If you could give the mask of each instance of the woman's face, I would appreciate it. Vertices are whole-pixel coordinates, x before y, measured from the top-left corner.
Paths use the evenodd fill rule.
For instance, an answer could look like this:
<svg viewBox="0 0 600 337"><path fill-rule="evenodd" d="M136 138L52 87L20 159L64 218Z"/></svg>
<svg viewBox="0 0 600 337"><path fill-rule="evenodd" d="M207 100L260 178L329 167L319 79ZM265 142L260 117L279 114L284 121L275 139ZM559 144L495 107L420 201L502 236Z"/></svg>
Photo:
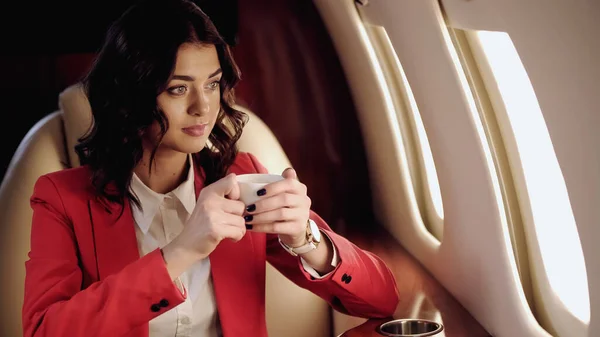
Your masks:
<svg viewBox="0 0 600 337"><path fill-rule="evenodd" d="M186 43L178 49L174 73L167 83L166 90L157 97L158 106L164 113L169 122L169 127L157 151L174 151L184 153L195 153L202 150L214 125L220 109L220 81L222 74L216 48L212 45L205 45ZM156 145L160 131L160 127L156 121L150 128L148 135L152 148Z"/></svg>

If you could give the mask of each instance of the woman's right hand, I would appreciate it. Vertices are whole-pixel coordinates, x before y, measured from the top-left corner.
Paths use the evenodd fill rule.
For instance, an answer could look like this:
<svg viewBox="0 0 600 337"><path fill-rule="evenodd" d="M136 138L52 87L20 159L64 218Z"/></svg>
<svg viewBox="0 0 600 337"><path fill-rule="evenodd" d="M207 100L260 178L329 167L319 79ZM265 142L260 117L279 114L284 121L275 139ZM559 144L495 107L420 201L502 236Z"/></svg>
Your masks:
<svg viewBox="0 0 600 337"><path fill-rule="evenodd" d="M240 191L235 174L230 174L225 177L202 189L194 209L182 232L171 242L162 249L164 258L170 275L174 280L194 263L208 256L222 240L228 238L236 242L242 239L246 232L245 221L243 217L245 206L243 202L239 201Z"/></svg>

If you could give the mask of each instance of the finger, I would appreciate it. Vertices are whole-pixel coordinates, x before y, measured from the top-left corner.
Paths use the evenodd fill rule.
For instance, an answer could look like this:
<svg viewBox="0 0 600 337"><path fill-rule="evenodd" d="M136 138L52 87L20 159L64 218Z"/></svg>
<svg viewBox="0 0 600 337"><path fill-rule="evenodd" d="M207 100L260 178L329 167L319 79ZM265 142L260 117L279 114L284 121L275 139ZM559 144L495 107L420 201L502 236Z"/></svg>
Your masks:
<svg viewBox="0 0 600 337"><path fill-rule="evenodd" d="M296 223L292 221L287 221L283 222L278 222L259 224L252 224L252 232L259 232L277 234L290 235L294 234L298 232L295 228Z"/></svg>
<svg viewBox="0 0 600 337"><path fill-rule="evenodd" d="M246 223L251 224L265 224L274 222L291 221L298 221L304 218L308 218L308 212L302 209L298 208L279 208L277 209L262 213L249 215L245 217Z"/></svg>
<svg viewBox="0 0 600 337"><path fill-rule="evenodd" d="M242 239L246 233L246 229L245 226L241 228L237 226L225 225L221 226L219 226L217 230L217 234L222 238L220 239L226 239L226 238L230 239L235 242L236 242Z"/></svg>
<svg viewBox="0 0 600 337"><path fill-rule="evenodd" d="M240 196L239 186L236 179L236 175L234 173L230 173L230 174L210 185L210 187L214 193L218 194L219 196L226 197L233 200L238 200Z"/></svg>
<svg viewBox="0 0 600 337"><path fill-rule="evenodd" d="M258 201L253 205L254 207L249 207L248 213L257 214L270 211L277 209L286 207L289 208L296 208L310 204L309 197L300 195L288 193L281 193Z"/></svg>
<svg viewBox="0 0 600 337"><path fill-rule="evenodd" d="M306 186L297 180L289 178L291 179L286 179L271 183L265 186L264 188L266 192L262 196L263 199L266 196L273 196L282 193L286 192L294 194L301 194L306 195L307 191Z"/></svg>
<svg viewBox="0 0 600 337"><path fill-rule="evenodd" d="M296 171L292 168L287 168L283 171L282 176L286 179L294 179L298 180Z"/></svg>
<svg viewBox="0 0 600 337"><path fill-rule="evenodd" d="M230 226L244 229L245 231L245 225L246 221L245 221L244 217L237 215L227 213L223 213L221 216L221 221L219 221L218 226Z"/></svg>
<svg viewBox="0 0 600 337"><path fill-rule="evenodd" d="M246 208L244 203L238 200L231 200L223 198L220 202L221 202L221 208L225 213L234 214L232 215L242 216L244 213Z"/></svg>

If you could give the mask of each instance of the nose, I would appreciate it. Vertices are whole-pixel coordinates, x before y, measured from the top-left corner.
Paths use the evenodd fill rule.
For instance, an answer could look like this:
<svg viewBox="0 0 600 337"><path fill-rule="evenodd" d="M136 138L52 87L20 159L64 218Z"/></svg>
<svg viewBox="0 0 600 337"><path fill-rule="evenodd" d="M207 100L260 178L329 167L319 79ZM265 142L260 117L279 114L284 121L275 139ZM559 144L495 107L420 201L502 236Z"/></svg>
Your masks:
<svg viewBox="0 0 600 337"><path fill-rule="evenodd" d="M200 116L208 114L210 110L210 103L208 97L208 95L201 90L195 92L193 101L190 105L188 111L189 114L192 115Z"/></svg>

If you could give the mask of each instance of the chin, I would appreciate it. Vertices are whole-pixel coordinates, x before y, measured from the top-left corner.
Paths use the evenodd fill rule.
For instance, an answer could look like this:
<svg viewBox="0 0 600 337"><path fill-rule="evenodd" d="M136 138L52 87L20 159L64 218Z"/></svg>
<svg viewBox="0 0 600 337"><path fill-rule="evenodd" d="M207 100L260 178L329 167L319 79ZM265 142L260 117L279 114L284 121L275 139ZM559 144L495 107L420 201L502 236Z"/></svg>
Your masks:
<svg viewBox="0 0 600 337"><path fill-rule="evenodd" d="M199 152L206 146L207 140L205 139L199 140L201 139L197 139L197 140L190 141L190 140L178 142L178 144L173 144L177 146L175 146L171 147L176 151L188 154L198 153Z"/></svg>
<svg viewBox="0 0 600 337"><path fill-rule="evenodd" d="M202 146L191 146L189 145L180 147L178 150L183 153L190 154L192 154L200 152L205 146L205 144L200 145Z"/></svg>

